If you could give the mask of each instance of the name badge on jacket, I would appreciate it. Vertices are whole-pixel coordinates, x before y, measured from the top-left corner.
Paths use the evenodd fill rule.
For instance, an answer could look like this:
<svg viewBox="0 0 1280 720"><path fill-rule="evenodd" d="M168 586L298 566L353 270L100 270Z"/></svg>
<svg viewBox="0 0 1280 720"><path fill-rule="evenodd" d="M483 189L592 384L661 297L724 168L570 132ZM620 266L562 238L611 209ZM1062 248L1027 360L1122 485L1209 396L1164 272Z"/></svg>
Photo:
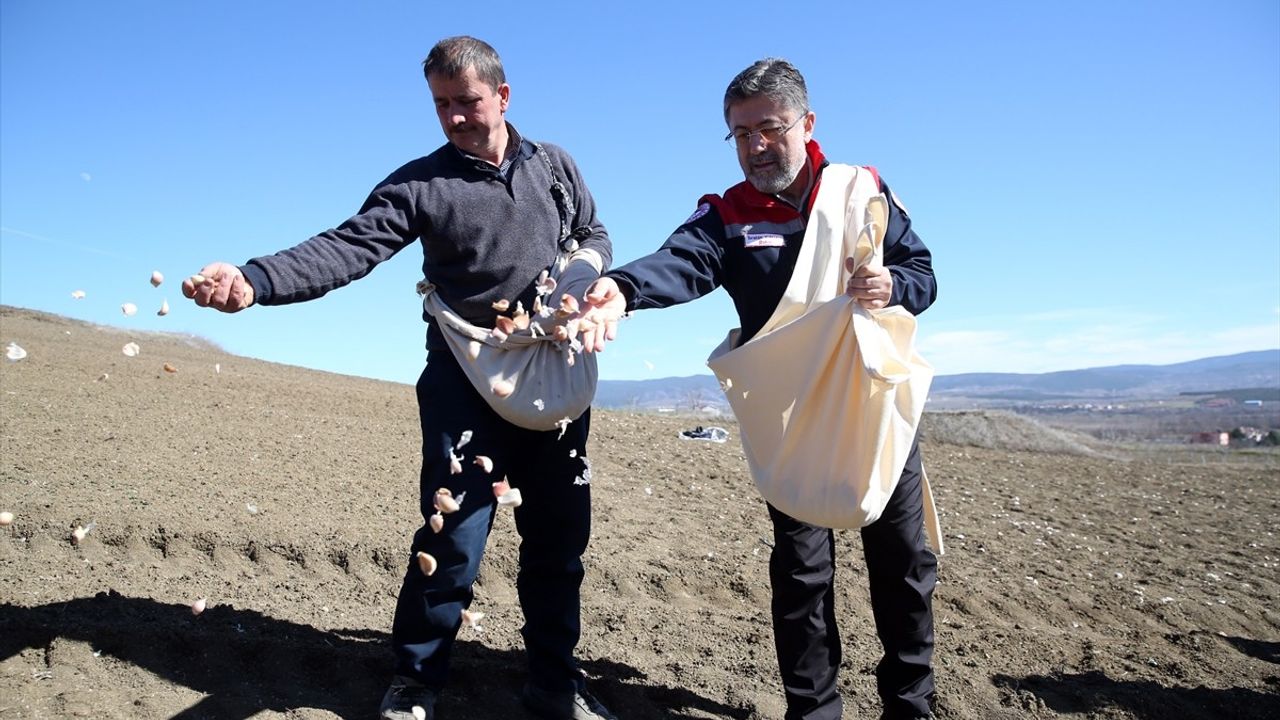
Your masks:
<svg viewBox="0 0 1280 720"><path fill-rule="evenodd" d="M782 247L786 244L784 238L781 234L764 233L759 234L745 234L744 248L748 249L772 247Z"/></svg>

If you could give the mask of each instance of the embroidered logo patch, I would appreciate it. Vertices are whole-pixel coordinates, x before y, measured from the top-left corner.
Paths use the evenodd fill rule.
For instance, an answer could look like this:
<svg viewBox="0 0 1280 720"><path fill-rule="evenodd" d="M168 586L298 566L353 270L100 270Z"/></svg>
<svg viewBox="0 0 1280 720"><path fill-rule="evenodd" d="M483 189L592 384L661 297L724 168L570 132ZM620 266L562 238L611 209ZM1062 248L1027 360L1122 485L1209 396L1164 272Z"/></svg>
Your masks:
<svg viewBox="0 0 1280 720"><path fill-rule="evenodd" d="M710 209L710 203L701 203L695 211L683 224L691 223L707 214Z"/></svg>
<svg viewBox="0 0 1280 720"><path fill-rule="evenodd" d="M783 236L778 234L768 233L755 234L749 233L745 235L744 248L750 249L754 248L777 247L781 247L785 245L785 241Z"/></svg>

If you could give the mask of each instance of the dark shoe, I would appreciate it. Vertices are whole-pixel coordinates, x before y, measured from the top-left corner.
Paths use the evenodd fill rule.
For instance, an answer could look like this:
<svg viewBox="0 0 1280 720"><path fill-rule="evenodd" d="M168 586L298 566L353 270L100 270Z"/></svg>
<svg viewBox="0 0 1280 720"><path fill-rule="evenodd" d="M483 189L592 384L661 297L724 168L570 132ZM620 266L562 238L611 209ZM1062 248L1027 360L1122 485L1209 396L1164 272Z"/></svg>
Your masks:
<svg viewBox="0 0 1280 720"><path fill-rule="evenodd" d="M379 717L383 720L434 720L434 708L437 698L437 693L411 678L397 675L393 679L381 703ZM421 712L414 714L414 708L420 708Z"/></svg>
<svg viewBox="0 0 1280 720"><path fill-rule="evenodd" d="M547 720L619 720L609 710L584 688L575 693L547 691L527 683L521 696L524 706L538 716Z"/></svg>

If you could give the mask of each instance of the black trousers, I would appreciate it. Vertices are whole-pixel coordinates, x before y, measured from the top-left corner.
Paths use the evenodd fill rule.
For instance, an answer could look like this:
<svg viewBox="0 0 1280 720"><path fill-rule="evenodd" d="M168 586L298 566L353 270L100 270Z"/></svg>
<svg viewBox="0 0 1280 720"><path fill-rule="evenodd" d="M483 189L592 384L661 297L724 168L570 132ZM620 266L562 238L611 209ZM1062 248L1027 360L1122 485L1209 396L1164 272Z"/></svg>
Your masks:
<svg viewBox="0 0 1280 720"><path fill-rule="evenodd" d="M934 692L934 681L930 664L934 643L931 597L936 581L937 559L925 544L920 451L914 445L899 482L881 518L861 530L876 629L885 653L875 672L886 719L913 718L928 715ZM805 524L769 506L775 545L769 562L775 643L787 704L786 720L840 720L843 706L836 686L842 654L833 601L835 539L833 530Z"/></svg>
<svg viewBox="0 0 1280 720"><path fill-rule="evenodd" d="M424 522L414 536L394 618L392 637L398 674L412 677L437 690L446 683L450 654L461 623L460 613L472 603L472 589L495 515L496 504L491 484L505 476L513 488L521 488L523 504L513 512L520 539L517 591L526 622L522 628L532 684L554 692L580 689L583 680L573 656L580 632L580 585L585 572L581 559L590 535L590 469L585 456L591 411L574 420L564 432L527 430L513 425L498 416L475 390L447 349L434 351L416 386L423 437L420 507ZM460 511L445 516L444 530L435 534L427 523L434 511L434 493L443 486L450 489L455 498L463 497ZM420 550L435 556L440 566L429 578L422 573L413 557ZM462 473L451 473L450 456L464 431L472 431L472 440L460 450ZM473 463L476 454L491 457L494 467L490 475Z"/></svg>

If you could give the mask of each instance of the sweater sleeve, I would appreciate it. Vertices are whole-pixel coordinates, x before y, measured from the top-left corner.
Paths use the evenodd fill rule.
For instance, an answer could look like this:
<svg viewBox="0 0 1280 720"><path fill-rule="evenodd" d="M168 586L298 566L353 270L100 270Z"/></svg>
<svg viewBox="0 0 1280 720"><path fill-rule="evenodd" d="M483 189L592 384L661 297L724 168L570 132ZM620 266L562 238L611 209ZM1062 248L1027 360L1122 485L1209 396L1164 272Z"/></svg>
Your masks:
<svg viewBox="0 0 1280 720"><path fill-rule="evenodd" d="M929 307L937 296L937 286L933 271L930 251L912 228L911 219L901 207L882 178L879 189L890 199L888 224L883 251L884 264L893 277L893 287L889 305L900 305L914 315L919 315Z"/></svg>
<svg viewBox="0 0 1280 720"><path fill-rule="evenodd" d="M266 256L250 259L241 269L255 290L255 302L264 305L280 305L316 299L335 289L367 275L378 265L417 240L416 208L413 184L395 181L393 176L373 190L357 214L336 227L319 234L291 248Z"/></svg>

